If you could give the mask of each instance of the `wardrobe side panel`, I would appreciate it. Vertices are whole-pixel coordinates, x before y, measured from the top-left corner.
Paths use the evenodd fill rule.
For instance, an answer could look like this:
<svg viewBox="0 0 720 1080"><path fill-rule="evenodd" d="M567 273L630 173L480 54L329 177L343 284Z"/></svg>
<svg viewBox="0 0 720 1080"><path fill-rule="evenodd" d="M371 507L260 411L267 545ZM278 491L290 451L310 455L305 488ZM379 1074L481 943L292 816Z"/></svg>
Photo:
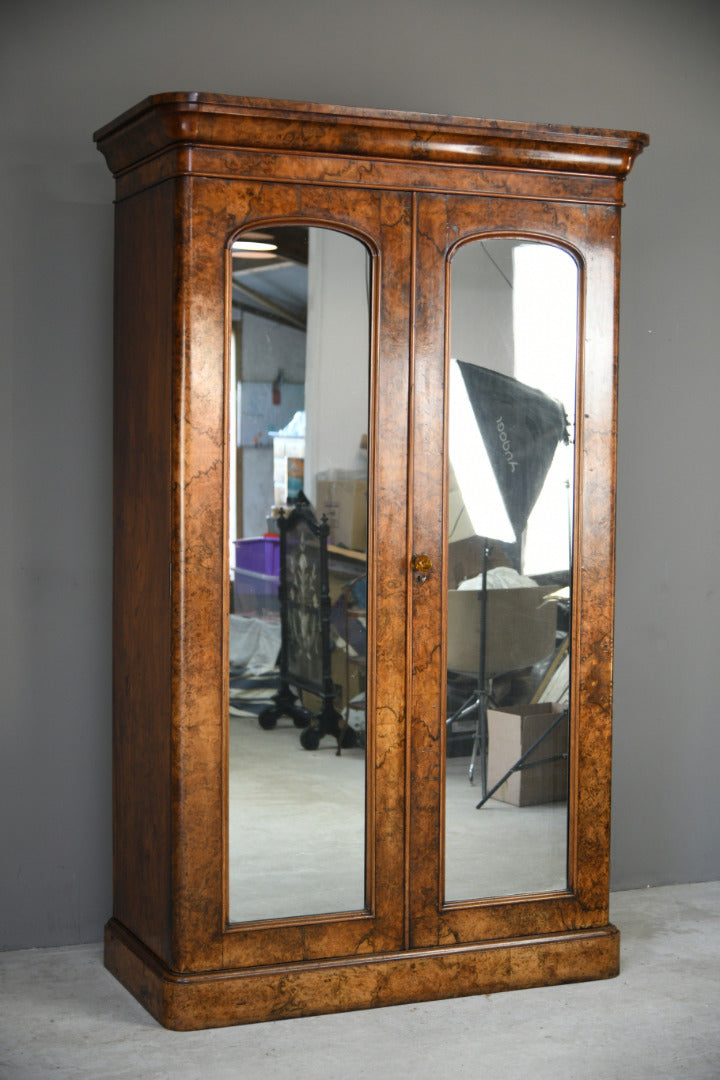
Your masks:
<svg viewBox="0 0 720 1080"><path fill-rule="evenodd" d="M170 503L173 268L173 218L172 185L162 184L118 204L116 210L114 428L114 670L113 677L114 917L159 956L170 956L171 863L171 642L170 573L171 507Z"/></svg>

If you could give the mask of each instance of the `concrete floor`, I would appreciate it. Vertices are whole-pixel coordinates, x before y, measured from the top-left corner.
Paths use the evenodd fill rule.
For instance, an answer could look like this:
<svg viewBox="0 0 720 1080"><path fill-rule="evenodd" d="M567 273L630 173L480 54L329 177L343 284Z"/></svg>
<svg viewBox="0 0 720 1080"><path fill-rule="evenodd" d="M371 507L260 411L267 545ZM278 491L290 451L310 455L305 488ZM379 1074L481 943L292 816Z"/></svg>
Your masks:
<svg viewBox="0 0 720 1080"><path fill-rule="evenodd" d="M613 980L192 1033L171 1033L159 1027L103 968L99 944L0 954L0 1079L5 1080L282 1080L337 1080L468 1077L513 1080L715 1080L720 1077L720 882L615 893L610 914L622 933L622 973Z"/></svg>

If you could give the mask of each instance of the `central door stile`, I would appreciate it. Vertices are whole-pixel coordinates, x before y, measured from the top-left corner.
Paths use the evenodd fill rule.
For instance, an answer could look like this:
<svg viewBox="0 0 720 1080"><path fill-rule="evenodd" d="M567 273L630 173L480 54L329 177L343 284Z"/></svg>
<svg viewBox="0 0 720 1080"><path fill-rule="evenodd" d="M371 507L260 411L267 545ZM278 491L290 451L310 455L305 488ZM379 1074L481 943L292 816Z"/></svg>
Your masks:
<svg viewBox="0 0 720 1080"><path fill-rule="evenodd" d="M409 897L410 941L413 948L440 945L438 916L442 899L443 863L443 773L445 670L442 601L445 591L446 558L443 523L445 342L447 321L446 275L443 254L447 245L447 200L446 196L417 197L414 225L414 306L414 377L412 425L412 515L410 567L412 650L410 708L410 884Z"/></svg>

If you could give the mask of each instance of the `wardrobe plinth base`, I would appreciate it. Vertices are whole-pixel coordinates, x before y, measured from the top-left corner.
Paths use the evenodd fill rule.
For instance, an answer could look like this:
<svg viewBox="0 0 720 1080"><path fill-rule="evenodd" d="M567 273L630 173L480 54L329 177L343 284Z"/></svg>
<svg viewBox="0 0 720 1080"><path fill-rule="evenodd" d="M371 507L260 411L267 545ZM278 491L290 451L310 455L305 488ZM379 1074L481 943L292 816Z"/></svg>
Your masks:
<svg viewBox="0 0 720 1080"><path fill-rule="evenodd" d="M173 1030L193 1030L346 1011L609 978L619 972L619 932L610 924L597 929L474 944L270 967L179 974L171 971L115 920L109 921L105 936L105 966L162 1025Z"/></svg>

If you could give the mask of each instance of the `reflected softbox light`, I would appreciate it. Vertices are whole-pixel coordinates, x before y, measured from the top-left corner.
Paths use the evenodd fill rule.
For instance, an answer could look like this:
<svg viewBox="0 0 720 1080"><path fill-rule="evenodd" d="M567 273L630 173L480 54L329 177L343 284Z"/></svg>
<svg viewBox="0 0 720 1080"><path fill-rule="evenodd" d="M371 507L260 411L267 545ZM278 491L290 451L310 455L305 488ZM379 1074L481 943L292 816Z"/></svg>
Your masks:
<svg viewBox="0 0 720 1080"><path fill-rule="evenodd" d="M453 361L452 366L460 374L462 382L451 377L451 393L468 402L514 537L508 537L494 505L492 515L497 523L487 521L487 512L493 504L494 493L485 488L478 472L479 452L474 454L474 468L460 465L453 454L453 408L451 404L450 429L451 461L466 508L477 534L500 539L520 539L543 486L558 444L568 441L568 419L563 405L542 392L506 375L461 361Z"/></svg>

